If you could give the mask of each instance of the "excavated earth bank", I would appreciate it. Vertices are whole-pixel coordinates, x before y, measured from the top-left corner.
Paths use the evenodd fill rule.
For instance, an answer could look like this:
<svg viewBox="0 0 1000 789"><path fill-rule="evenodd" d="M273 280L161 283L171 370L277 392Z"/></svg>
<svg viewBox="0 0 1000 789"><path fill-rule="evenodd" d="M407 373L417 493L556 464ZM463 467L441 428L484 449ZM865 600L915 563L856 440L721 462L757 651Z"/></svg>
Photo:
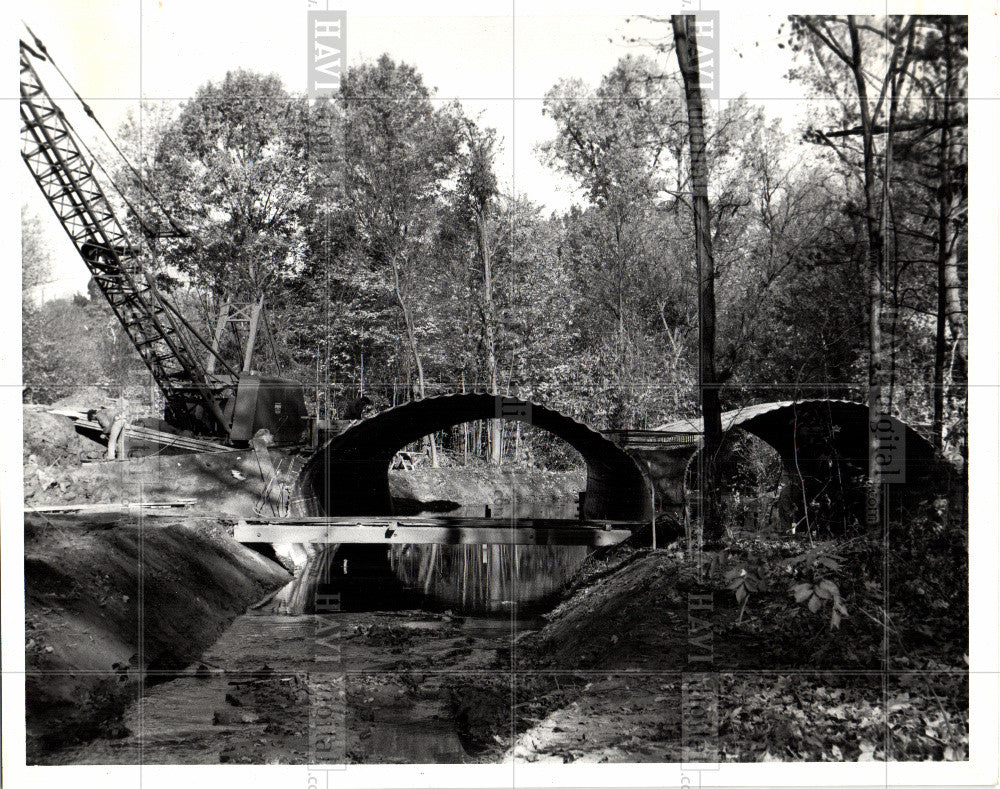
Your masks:
<svg viewBox="0 0 1000 789"><path fill-rule="evenodd" d="M286 570L233 540L224 525L162 517L85 519L27 514L25 522L26 685L28 761L33 764L45 750L93 737L122 735L120 714L139 691L140 677L147 685L170 677L196 659L249 605L290 579Z"/></svg>

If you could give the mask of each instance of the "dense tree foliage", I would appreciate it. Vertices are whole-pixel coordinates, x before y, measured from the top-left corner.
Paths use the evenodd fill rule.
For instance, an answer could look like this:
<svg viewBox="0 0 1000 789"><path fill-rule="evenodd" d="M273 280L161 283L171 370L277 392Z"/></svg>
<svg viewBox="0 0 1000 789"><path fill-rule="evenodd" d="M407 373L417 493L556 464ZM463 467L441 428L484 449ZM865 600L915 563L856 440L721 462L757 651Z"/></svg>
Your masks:
<svg viewBox="0 0 1000 789"><path fill-rule="evenodd" d="M625 57L593 87L569 76L553 86L541 106L556 130L537 155L580 187L577 206L547 214L525 194L509 194L495 167L505 142L456 103L439 100L414 67L387 57L348 69L339 97L315 104L288 92L276 77L239 70L204 86L176 114L155 107L123 128L123 143L164 205L157 204L123 171L121 184L145 213L144 224L166 230L152 245L160 279L205 322L223 301L267 297L286 372L304 382L327 416L363 393L377 409L427 394L478 389L538 398L601 427L648 427L697 413L698 326L688 122L680 73L654 50ZM794 17L785 33L798 62L791 76L809 90L834 97L812 114L801 137L742 97L704 111L716 309L715 365L723 407L798 395L863 396L871 359L873 313L879 333L886 406L960 455L964 445L967 30L955 17ZM516 450L516 428L465 430L461 446L496 463ZM853 76L852 34L857 36L864 100ZM317 128L334 141L328 155L317 154ZM41 366L31 361L25 379L34 382Z"/></svg>

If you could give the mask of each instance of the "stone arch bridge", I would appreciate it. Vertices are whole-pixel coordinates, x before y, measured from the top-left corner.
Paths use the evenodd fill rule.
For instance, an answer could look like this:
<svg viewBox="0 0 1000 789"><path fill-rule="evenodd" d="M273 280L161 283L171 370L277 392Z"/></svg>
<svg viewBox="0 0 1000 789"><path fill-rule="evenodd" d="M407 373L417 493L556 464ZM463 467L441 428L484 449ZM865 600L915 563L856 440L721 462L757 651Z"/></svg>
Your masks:
<svg viewBox="0 0 1000 789"><path fill-rule="evenodd" d="M307 461L298 477L296 499L307 502L305 514L330 516L383 515L393 513L387 472L395 452L426 435L470 421L495 418L521 421L560 437L580 452L586 465L587 478L583 516L590 520L643 521L655 511L666 514L685 505L685 477L704 440L700 421L682 420L665 424L654 430L597 432L574 419L541 405L495 395L476 393L432 397L395 407L355 424L333 438ZM832 451L849 468L866 473L870 443L867 405L843 400L812 399L765 403L726 412L723 416L723 431L744 430L760 438L775 449L787 468L795 467L805 480L821 478ZM902 484L927 489L928 482L938 478L942 462L935 455L932 445L914 429L892 418L885 424L890 469Z"/></svg>

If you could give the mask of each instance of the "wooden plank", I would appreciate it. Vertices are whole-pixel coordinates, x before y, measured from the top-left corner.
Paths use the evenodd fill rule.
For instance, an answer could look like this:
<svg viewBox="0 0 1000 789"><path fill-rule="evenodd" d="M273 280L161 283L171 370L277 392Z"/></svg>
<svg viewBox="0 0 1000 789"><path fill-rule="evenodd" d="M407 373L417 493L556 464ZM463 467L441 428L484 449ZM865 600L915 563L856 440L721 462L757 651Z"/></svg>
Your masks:
<svg viewBox="0 0 1000 789"><path fill-rule="evenodd" d="M152 509L172 509L188 507L197 503L195 498L162 501L90 503L40 506L36 507L25 507L23 512L37 514L52 514L81 512L95 514L117 514Z"/></svg>
<svg viewBox="0 0 1000 789"><path fill-rule="evenodd" d="M275 519L247 517L240 521L251 525L264 524L287 525L339 525L384 527L388 525L407 526L460 526L508 528L512 527L537 528L579 528L605 530L618 528L633 529L648 525L648 520L582 520L574 518L546 518L524 517L518 518L434 515L401 516L389 515L371 516L360 515L356 516L334 516L298 517Z"/></svg>
<svg viewBox="0 0 1000 789"><path fill-rule="evenodd" d="M192 452L204 452L217 453L233 451L233 448L214 442L155 430L126 422L123 432L126 436L145 441L155 442L165 447L174 447ZM74 421L74 426L83 430L88 430L99 434L103 433L103 427L97 422L86 419L86 414L82 412L62 410L49 410L50 414L67 417Z"/></svg>
<svg viewBox="0 0 1000 789"><path fill-rule="evenodd" d="M573 526L491 526L430 523L414 524L388 519L374 526L370 517L363 522L341 519L305 519L285 521L240 521L235 528L235 538L241 542L342 544L436 544L449 545L472 544L561 545L605 546L620 543L632 534L628 529L600 528ZM473 521L486 519L468 519Z"/></svg>

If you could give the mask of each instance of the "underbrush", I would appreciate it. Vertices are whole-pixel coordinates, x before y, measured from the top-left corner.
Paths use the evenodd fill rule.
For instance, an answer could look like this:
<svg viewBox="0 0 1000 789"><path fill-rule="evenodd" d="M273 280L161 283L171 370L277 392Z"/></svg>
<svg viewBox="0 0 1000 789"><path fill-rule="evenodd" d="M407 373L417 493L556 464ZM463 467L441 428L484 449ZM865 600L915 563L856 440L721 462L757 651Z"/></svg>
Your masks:
<svg viewBox="0 0 1000 789"><path fill-rule="evenodd" d="M954 513L949 514L943 500L925 503L879 533L866 533L815 541L807 535L790 539L771 536L732 537L723 548L702 555L700 571L688 569L689 581L696 579L727 596L739 610L732 629L769 635L776 649L812 667L856 665L867 667L965 667L968 653L968 546L966 522Z"/></svg>
<svg viewBox="0 0 1000 789"><path fill-rule="evenodd" d="M577 725L600 729L600 721L635 732L626 752L655 754L657 760L681 757L681 729L663 729L663 709L681 709L685 683L708 684L717 698L718 724L714 741L720 761L780 761L965 760L969 754L968 557L966 528L961 512L948 512L940 500L921 505L880 533L847 535L821 540L809 535L739 534L694 562L678 542L657 551L627 543L593 553L543 628L518 640L513 654L518 680L514 728L527 760L559 754L572 742L572 759L602 758L609 743L567 738L564 720L577 721L577 708L588 710Z"/></svg>

